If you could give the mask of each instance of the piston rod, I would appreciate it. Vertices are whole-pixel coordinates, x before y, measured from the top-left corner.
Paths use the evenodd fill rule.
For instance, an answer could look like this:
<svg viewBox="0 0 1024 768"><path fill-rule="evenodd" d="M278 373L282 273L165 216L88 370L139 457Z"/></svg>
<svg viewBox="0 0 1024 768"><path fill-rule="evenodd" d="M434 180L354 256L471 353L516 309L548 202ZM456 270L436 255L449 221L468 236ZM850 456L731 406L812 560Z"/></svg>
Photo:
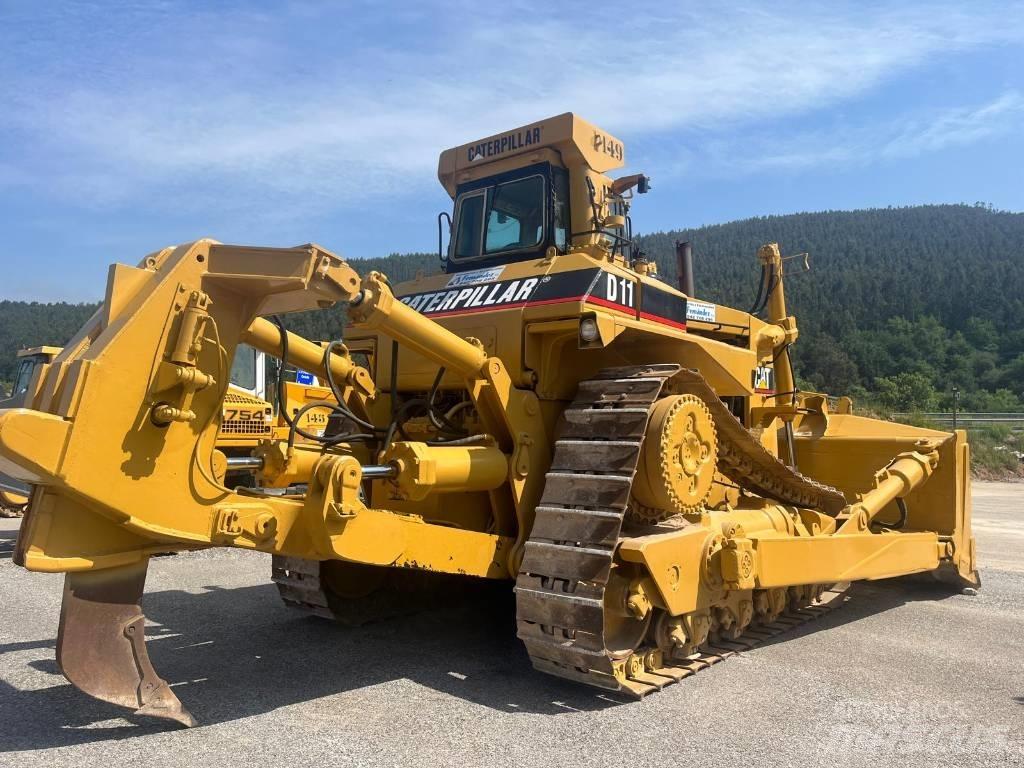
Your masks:
<svg viewBox="0 0 1024 768"><path fill-rule="evenodd" d="M261 471L264 466L264 458L256 456L241 456L239 457L227 457L227 469L232 470L243 471L247 470L254 471ZM383 465L366 465L362 467L362 479L384 479L397 477L398 467L392 463Z"/></svg>
<svg viewBox="0 0 1024 768"><path fill-rule="evenodd" d="M398 475L398 466L394 464L387 464L383 465L366 465L362 466L362 475L363 479L382 479L393 478Z"/></svg>
<svg viewBox="0 0 1024 768"><path fill-rule="evenodd" d="M226 458L226 465L229 470L252 470L257 471L262 469L264 465L264 461L262 457L248 456L240 456L238 457L232 456Z"/></svg>

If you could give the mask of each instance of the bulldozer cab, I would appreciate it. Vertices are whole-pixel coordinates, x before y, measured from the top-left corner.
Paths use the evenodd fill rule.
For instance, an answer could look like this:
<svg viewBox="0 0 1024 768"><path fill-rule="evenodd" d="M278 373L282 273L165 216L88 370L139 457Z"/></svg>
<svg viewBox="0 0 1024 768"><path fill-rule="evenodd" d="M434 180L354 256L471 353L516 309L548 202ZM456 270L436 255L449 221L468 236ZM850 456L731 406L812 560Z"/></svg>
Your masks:
<svg viewBox="0 0 1024 768"><path fill-rule="evenodd" d="M0 397L0 409L21 408L31 401L34 390L34 383L40 380L45 369L61 351L61 347L45 346L38 346L17 351L18 366L10 394L6 399ZM19 516L27 503L30 490L28 486L0 472L0 517Z"/></svg>
<svg viewBox="0 0 1024 768"><path fill-rule="evenodd" d="M448 261L448 272L538 257L549 247L553 246L564 252L566 244L566 224L568 217L567 172L549 163L538 163L517 170L488 177L460 185L457 191L453 231Z"/></svg>
<svg viewBox="0 0 1024 768"><path fill-rule="evenodd" d="M586 244L605 232L603 211L613 210L616 196L611 194L611 181L603 174L624 164L624 146L608 134L569 112L565 114L444 151L439 162L439 179L454 201L448 249L440 254L448 273L485 268L567 252L573 246Z"/></svg>

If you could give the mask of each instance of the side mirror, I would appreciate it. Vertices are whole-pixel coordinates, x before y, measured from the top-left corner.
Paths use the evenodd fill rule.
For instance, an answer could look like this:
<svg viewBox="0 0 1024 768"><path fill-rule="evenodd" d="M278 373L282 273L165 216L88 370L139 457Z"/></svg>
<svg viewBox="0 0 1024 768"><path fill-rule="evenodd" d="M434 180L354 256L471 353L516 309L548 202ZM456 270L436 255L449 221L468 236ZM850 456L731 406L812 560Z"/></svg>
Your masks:
<svg viewBox="0 0 1024 768"><path fill-rule="evenodd" d="M443 263L447 261L447 256L444 250L442 220L447 219L448 232L449 236L449 246L450 244L452 225L452 221L451 217L445 210L438 214L437 220L438 236L438 254L439 260Z"/></svg>
<svg viewBox="0 0 1024 768"><path fill-rule="evenodd" d="M646 194L650 188L650 178L642 174L635 174L619 178L613 181L611 187L612 194L619 196L624 194L635 187L638 194Z"/></svg>

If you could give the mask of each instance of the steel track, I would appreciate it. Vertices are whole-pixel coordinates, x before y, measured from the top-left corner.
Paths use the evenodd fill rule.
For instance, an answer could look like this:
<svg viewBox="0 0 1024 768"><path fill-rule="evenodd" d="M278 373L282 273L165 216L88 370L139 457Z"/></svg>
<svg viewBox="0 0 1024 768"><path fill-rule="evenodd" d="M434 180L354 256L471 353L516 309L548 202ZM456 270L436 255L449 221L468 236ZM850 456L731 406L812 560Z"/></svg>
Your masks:
<svg viewBox="0 0 1024 768"><path fill-rule="evenodd" d="M682 661L665 661L660 653L648 653L641 664L630 654L615 653L605 645L605 594L621 532L652 406L665 390L696 394L711 408L718 432L720 453L729 458L719 467L730 479L767 497L801 506L834 509L842 495L836 490L814 482L782 464L745 429L698 374L675 365L654 365L607 369L580 384L576 398L562 415L551 468L516 583L517 629L536 669L564 678L639 697L663 687L828 610L839 593L830 590L828 601L790 611L768 625L749 628L738 640L719 641Z"/></svg>
<svg viewBox="0 0 1024 768"><path fill-rule="evenodd" d="M419 570L401 569L381 569L379 586L365 594L346 596L336 594L321 580L322 568L338 564L290 557L274 556L272 560L272 578L284 603L288 606L319 617L329 619L348 626L358 626L399 616L412 614L432 608L441 598L438 591L458 589L451 581L458 578ZM357 581L375 576L357 574L353 578ZM369 568L353 564L355 568Z"/></svg>

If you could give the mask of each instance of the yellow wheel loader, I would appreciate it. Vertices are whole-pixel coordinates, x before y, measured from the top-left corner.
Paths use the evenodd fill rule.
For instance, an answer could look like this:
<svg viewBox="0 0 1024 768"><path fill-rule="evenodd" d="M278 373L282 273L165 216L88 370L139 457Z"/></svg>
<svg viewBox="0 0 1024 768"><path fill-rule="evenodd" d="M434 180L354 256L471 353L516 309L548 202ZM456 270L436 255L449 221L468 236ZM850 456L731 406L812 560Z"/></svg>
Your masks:
<svg viewBox="0 0 1024 768"><path fill-rule="evenodd" d="M282 248L241 247L201 240L153 252L136 266L114 265L101 308L50 366L30 402L0 413L0 470L35 488L15 551L15 562L29 570L66 573L56 657L66 677L86 693L149 715L195 722L147 658L141 602L149 555L224 545L271 553L274 579L287 603L352 624L393 612L399 595L440 588L440 579L501 579L515 589L518 634L538 671L640 698L836 605L848 581L926 573L958 585L978 585L970 523L969 448L963 432L946 433L859 417L848 399L798 391L789 357L799 330L784 301L784 259L775 243L760 248L761 291L751 313L697 299L684 247L681 289L665 283L632 241L629 213L633 197L650 189L646 176L609 177L626 160L622 142L578 117L564 114L443 152L438 177L454 201L442 273L394 286L379 272L360 276L341 258L316 245ZM216 448L228 372L241 342L315 373L333 396L298 409L327 416L322 434L290 421L287 436L230 459ZM341 304L349 323L326 348L286 331L278 316ZM227 470L256 473L255 489L225 483Z"/></svg>

